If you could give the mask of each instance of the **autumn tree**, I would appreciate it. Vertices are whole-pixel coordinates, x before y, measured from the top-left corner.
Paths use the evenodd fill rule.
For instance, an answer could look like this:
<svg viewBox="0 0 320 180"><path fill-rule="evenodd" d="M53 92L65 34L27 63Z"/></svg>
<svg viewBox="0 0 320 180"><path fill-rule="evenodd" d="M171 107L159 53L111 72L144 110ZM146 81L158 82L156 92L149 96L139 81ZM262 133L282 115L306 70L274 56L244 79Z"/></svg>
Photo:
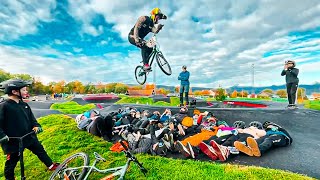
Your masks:
<svg viewBox="0 0 320 180"><path fill-rule="evenodd" d="M178 86L175 87L175 92L178 93L180 92L180 87Z"/></svg>
<svg viewBox="0 0 320 180"><path fill-rule="evenodd" d="M305 99L306 97L306 92L305 94L306 90L305 88L298 88L297 93L297 98L301 99Z"/></svg>
<svg viewBox="0 0 320 180"><path fill-rule="evenodd" d="M285 89L281 89L276 91L276 95L277 95L281 98L286 98L287 97L287 93Z"/></svg>
<svg viewBox="0 0 320 180"><path fill-rule="evenodd" d="M52 89L54 93L64 93L65 91L65 87L66 83L63 79L62 81L60 81L54 84Z"/></svg>
<svg viewBox="0 0 320 180"><path fill-rule="evenodd" d="M273 90L271 89L265 89L261 92L264 92L268 94L274 94Z"/></svg>
<svg viewBox="0 0 320 180"><path fill-rule="evenodd" d="M218 101L224 101L225 100L227 96L226 97L226 93L225 89L221 88L218 88L215 93L215 99Z"/></svg>
<svg viewBox="0 0 320 180"><path fill-rule="evenodd" d="M210 95L210 91L208 90L202 90L201 93L201 95L205 96L209 96Z"/></svg>
<svg viewBox="0 0 320 180"><path fill-rule="evenodd" d="M234 90L230 97L232 98L236 98L238 93L236 90Z"/></svg>
<svg viewBox="0 0 320 180"><path fill-rule="evenodd" d="M12 73L11 78L16 79L21 79L27 81L33 81L33 77L31 75L27 74L13 74Z"/></svg>
<svg viewBox="0 0 320 180"><path fill-rule="evenodd" d="M34 78L33 82L29 90L30 93L37 94L44 94L48 93L46 91L46 86L41 82L40 78Z"/></svg>
<svg viewBox="0 0 320 180"><path fill-rule="evenodd" d="M240 97L247 97L249 93L247 92L249 91L241 91L237 93L237 96Z"/></svg>
<svg viewBox="0 0 320 180"><path fill-rule="evenodd" d="M83 83L77 80L70 82L65 85L65 86L68 90L69 93L76 93L83 94L85 91L85 86L82 84Z"/></svg>
<svg viewBox="0 0 320 180"><path fill-rule="evenodd" d="M0 70L0 82L2 82L10 79L11 78L10 73L7 72L1 69Z"/></svg>
<svg viewBox="0 0 320 180"><path fill-rule="evenodd" d="M115 87L115 93L122 93L123 94L127 92L128 88L128 86L124 84L120 83L118 83Z"/></svg>
<svg viewBox="0 0 320 180"><path fill-rule="evenodd" d="M136 85L138 86L134 86L130 87L130 89L135 90L142 90L143 88L143 86L141 85Z"/></svg>
<svg viewBox="0 0 320 180"><path fill-rule="evenodd" d="M156 95L157 94L161 94L166 95L170 93L170 91L166 89L163 88L157 89Z"/></svg>
<svg viewBox="0 0 320 180"><path fill-rule="evenodd" d="M115 85L116 87L117 83L108 83L110 84L106 84L105 87L105 92L108 93L115 92Z"/></svg>
<svg viewBox="0 0 320 180"><path fill-rule="evenodd" d="M194 95L197 96L201 96L201 91L194 91Z"/></svg>

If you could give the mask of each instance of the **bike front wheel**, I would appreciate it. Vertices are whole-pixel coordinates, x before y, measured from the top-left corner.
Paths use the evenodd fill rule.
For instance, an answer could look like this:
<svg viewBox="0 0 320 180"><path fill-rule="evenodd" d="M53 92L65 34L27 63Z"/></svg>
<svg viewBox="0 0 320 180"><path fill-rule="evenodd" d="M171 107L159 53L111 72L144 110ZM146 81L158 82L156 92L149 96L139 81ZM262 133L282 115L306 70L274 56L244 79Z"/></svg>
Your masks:
<svg viewBox="0 0 320 180"><path fill-rule="evenodd" d="M171 75L172 73L171 67L170 66L168 62L165 58L162 53L158 53L156 57L157 59L157 63L161 70L167 75Z"/></svg>
<svg viewBox="0 0 320 180"><path fill-rule="evenodd" d="M137 82L141 85L142 85L146 82L147 76L146 72L143 68L143 66L137 66L135 70L135 77Z"/></svg>
<svg viewBox="0 0 320 180"><path fill-rule="evenodd" d="M66 179L75 180L82 180L85 176L88 170L88 168L79 168L76 167L87 166L89 165L89 156L85 153L81 152L79 153L73 154L73 155L69 157L61 163L55 171L51 175L49 180L62 180ZM71 169L71 168L78 168L74 169Z"/></svg>

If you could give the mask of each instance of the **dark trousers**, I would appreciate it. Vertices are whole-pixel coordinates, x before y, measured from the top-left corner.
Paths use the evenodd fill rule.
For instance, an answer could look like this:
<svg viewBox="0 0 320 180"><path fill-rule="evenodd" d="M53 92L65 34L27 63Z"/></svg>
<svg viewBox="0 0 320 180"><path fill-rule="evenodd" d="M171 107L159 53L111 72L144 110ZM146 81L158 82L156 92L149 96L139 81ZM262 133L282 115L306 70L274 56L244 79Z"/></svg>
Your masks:
<svg viewBox="0 0 320 180"><path fill-rule="evenodd" d="M141 53L143 61L144 64L148 64L149 62L149 57L153 49L154 48L151 48L145 45L141 47L138 46L135 41L134 38L130 37L130 34L128 38L128 39L130 43L136 46L141 49Z"/></svg>
<svg viewBox="0 0 320 180"><path fill-rule="evenodd" d="M285 136L281 135L272 135L270 136L265 136L261 138L257 139L257 141L261 154L265 153L267 151L273 147L274 146L278 147L282 147L287 145L287 140L286 142Z"/></svg>
<svg viewBox="0 0 320 180"><path fill-rule="evenodd" d="M287 90L287 92L289 104L295 104L296 98L296 94L298 87L298 83L288 83L286 84Z"/></svg>
<svg viewBox="0 0 320 180"><path fill-rule="evenodd" d="M33 154L37 155L38 158L48 167L50 167L53 163L51 159L48 155L44 149L44 148L37 139L33 139L34 142L32 143L27 147L24 147L30 150ZM15 153L7 154L7 159L5 163L4 174L6 179L9 180L14 180L14 170L20 157L18 152Z"/></svg>
<svg viewBox="0 0 320 180"><path fill-rule="evenodd" d="M89 131L92 134L99 137L102 137L104 140L109 141L112 139L112 128L114 124L111 116L106 116L105 118L99 117L94 120L94 122Z"/></svg>
<svg viewBox="0 0 320 180"><path fill-rule="evenodd" d="M188 105L189 104L188 93L189 92L185 92L185 96L186 104ZM183 104L183 93L180 93L180 104Z"/></svg>
<svg viewBox="0 0 320 180"><path fill-rule="evenodd" d="M213 140L219 144L221 145L222 144L228 139L232 136L234 135L232 134L223 136L219 137L215 136L210 137L208 140L202 141L205 142L207 144L209 144L211 140Z"/></svg>
<svg viewBox="0 0 320 180"><path fill-rule="evenodd" d="M246 142L246 139L249 137L253 137L252 135L244 133L238 133L237 135L233 135L231 136L220 145L227 146L234 146L234 143L235 141Z"/></svg>

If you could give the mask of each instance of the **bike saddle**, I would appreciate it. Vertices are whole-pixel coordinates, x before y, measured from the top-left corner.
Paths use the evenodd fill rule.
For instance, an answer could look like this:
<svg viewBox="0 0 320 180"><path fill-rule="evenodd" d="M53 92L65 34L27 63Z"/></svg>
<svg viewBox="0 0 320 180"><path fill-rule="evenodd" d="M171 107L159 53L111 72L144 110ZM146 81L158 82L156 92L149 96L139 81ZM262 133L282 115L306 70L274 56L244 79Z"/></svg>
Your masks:
<svg viewBox="0 0 320 180"><path fill-rule="evenodd" d="M104 162L107 160L104 158L96 152L94 152L94 155L97 160L100 160Z"/></svg>

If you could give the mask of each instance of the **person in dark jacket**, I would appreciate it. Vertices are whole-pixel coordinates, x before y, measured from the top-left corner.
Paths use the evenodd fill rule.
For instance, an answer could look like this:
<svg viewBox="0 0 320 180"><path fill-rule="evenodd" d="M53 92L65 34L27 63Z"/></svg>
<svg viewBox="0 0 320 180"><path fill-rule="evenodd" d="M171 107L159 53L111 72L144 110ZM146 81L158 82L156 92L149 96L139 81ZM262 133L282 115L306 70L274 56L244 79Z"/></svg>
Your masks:
<svg viewBox="0 0 320 180"><path fill-rule="evenodd" d="M128 38L129 42L134 45L140 48L141 48L141 53L144 65L144 69L146 70L150 70L151 68L149 65L149 56L152 52L152 48L147 46L146 40L142 39L150 33L150 32L157 33L160 31L163 25L159 24L158 26L158 21L161 19L167 19L167 16L163 14L159 8L154 8L151 12L151 16L140 16L135 25L131 30L129 33Z"/></svg>
<svg viewBox="0 0 320 180"><path fill-rule="evenodd" d="M190 74L188 70L187 72L187 68L184 64L184 66L182 66L182 72L179 74L178 79L179 80L181 81L180 88L180 106L183 106L183 93L185 93L185 97L186 105L190 104L189 103L188 95L190 84L189 80Z"/></svg>
<svg viewBox="0 0 320 180"><path fill-rule="evenodd" d="M272 122L268 121L264 122L263 126L266 131L266 135L258 139L255 139L251 137L248 137L246 142L247 146L243 144L244 143L238 141L234 142L234 145L239 151L244 153L250 156L254 156L259 157L263 154L265 153L273 147L283 147L291 145L293 141L292 137L290 135L285 129L278 125Z"/></svg>
<svg viewBox="0 0 320 180"><path fill-rule="evenodd" d="M284 68L281 74L282 76L286 76L286 80L287 94L289 103L288 108L291 109L295 109L296 107L295 103L296 99L296 95L298 87L299 80L298 76L299 72L299 69L295 68L296 64L295 61L291 60L287 60L289 61L286 61Z"/></svg>
<svg viewBox="0 0 320 180"><path fill-rule="evenodd" d="M77 127L81 130L85 130L92 134L96 136L101 137L106 141L112 141L113 137L112 133L112 129L114 125L114 122L111 115L108 115L104 117L100 115L100 113L96 110L92 110L79 115L78 115L75 120L77 124Z"/></svg>
<svg viewBox="0 0 320 180"><path fill-rule="evenodd" d="M0 89L5 91L3 92L8 95L8 99L0 103L0 143L3 150L6 155L6 160L4 170L4 175L7 180L14 180L14 170L19 160L19 143L16 139L12 139L9 137L21 137L33 131L37 133L43 132L41 126L37 121L34 116L28 104L22 101L22 98L25 98L28 93L26 86L32 84L21 80L13 79L5 81L0 84ZM47 166L49 170L54 170L58 167L58 163L53 163L51 159L46 152L44 148L39 141L35 133L27 136L23 140L23 148L27 148L33 153Z"/></svg>

